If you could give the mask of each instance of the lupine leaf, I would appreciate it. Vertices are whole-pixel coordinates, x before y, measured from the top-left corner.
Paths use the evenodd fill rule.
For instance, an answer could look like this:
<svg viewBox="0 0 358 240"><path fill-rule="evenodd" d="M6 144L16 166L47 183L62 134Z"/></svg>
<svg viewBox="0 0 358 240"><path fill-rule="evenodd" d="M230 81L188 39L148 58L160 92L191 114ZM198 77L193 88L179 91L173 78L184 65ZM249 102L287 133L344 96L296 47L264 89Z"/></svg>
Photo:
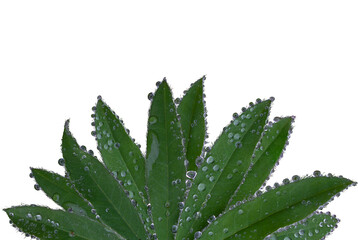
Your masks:
<svg viewBox="0 0 358 240"><path fill-rule="evenodd" d="M98 160L90 154L81 149L68 129L68 120L65 125L62 141L62 150L66 169L69 173L70 178L74 183L78 191L82 193L84 197L92 203L96 212L102 221L124 237L128 239L146 239L146 234L140 218L134 207L118 182Z"/></svg>
<svg viewBox="0 0 358 240"><path fill-rule="evenodd" d="M206 154L202 151L206 136L206 113L203 89L204 76L189 87L180 103L178 99L173 101L172 93L165 79L157 84L158 88L154 94L150 93L147 97L152 100L149 112L146 154L145 158L118 116L99 97L92 116L95 129L92 133L96 138L104 163L93 156L93 152L77 144L68 127L69 121L66 122L62 140L62 148L63 158L59 163L66 168L66 178L55 173L40 169L31 169L37 183L35 190L41 189L65 210L54 210L33 205L29 206L20 206L4 209L11 220L10 223L28 236L38 239L117 240L212 240L228 240L232 239L249 240L289 240L298 239L317 240L329 235L337 221L334 216L317 214L316 209L321 209L344 189L356 183L342 177L324 176L318 171L313 172L314 177L304 177L301 181L298 175L292 177L292 182L288 179L283 179L283 186L275 182L274 187L266 186L266 192L262 193L260 189L273 171L287 144L293 118L283 118L273 124L266 124L273 97L263 102L259 99L247 109L243 108L241 116L234 112L234 118L221 134L211 148L205 145ZM180 105L177 110L174 102Z"/></svg>
<svg viewBox="0 0 358 240"><path fill-rule="evenodd" d="M95 219L95 214L91 213L91 209L86 201L82 198L78 194L68 179L56 173L51 172L41 169L36 169L32 168L31 170L36 181L41 188L46 194L51 199L66 210L80 215Z"/></svg>
<svg viewBox="0 0 358 240"><path fill-rule="evenodd" d="M288 118L283 118L276 122L264 132L264 136L263 136L257 149L255 149L254 156L252 160L253 166L249 169L244 181L241 184L230 201L233 205L238 201L242 201L255 193L262 185L268 177L273 168L277 162L279 158L282 153L289 136L289 132L291 128L292 121L293 121L292 117L286 117ZM232 204L228 204L227 209L230 205Z"/></svg>
<svg viewBox="0 0 358 240"><path fill-rule="evenodd" d="M332 232L339 220L329 214L318 213L320 214L315 214L305 220L304 222L292 225L286 229L278 231L273 234L271 234L268 240L292 240L296 239L315 240L320 240Z"/></svg>
<svg viewBox="0 0 358 240"><path fill-rule="evenodd" d="M195 232L201 229L207 224L207 220L213 215L217 215L224 210L230 198L237 188L242 180L251 162L251 158L255 147L260 137L267 120L271 103L271 100L267 100L252 106L235 119L224 131L214 144L210 152L206 155L205 162L202 164L192 185L185 203L184 211L181 214L181 221L177 236L177 239L192 236L191 229Z"/></svg>
<svg viewBox="0 0 358 240"><path fill-rule="evenodd" d="M183 201L185 188L185 176L184 155L182 141L182 136L180 128L180 123L177 118L176 113L176 108L173 101L171 91L166 81L164 79L159 86L153 97L149 113L147 140L147 152L146 173L149 196L151 202L152 214L158 238L167 240L173 238L172 227L176 224L179 214L179 204ZM175 233L175 226L173 230Z"/></svg>
<svg viewBox="0 0 358 240"><path fill-rule="evenodd" d="M182 99L178 107L178 113L180 116L180 120L183 133L183 138L185 142L186 156L187 161L188 159L187 171L197 171L196 159L201 155L204 143L205 136L206 132L205 121L205 115L203 92L203 81L205 80L205 76L195 82L186 93Z"/></svg>
<svg viewBox="0 0 358 240"><path fill-rule="evenodd" d="M19 206L11 208L4 209L13 223L22 231L26 233L37 237L41 239L55 239L94 240L104 239L109 240L119 240L124 238L122 237L107 226L103 225L97 221L80 215L68 213L61 210L53 210L48 208L37 206Z"/></svg>
<svg viewBox="0 0 358 240"><path fill-rule="evenodd" d="M202 235L203 239L213 239L217 240L230 239L237 239L238 236L241 239L262 239L269 234L284 226L291 224L303 219L330 200L333 196L351 185L352 181L344 178L320 176L318 177L310 177L284 185L269 191L254 199L238 205L225 213L206 228Z"/></svg>
<svg viewBox="0 0 358 240"><path fill-rule="evenodd" d="M123 188L128 191L129 197L137 202L137 210L146 224L147 231L151 231L149 217L147 213L147 195L145 189L145 160L138 146L136 145L128 134L122 123L119 119L103 101L99 99L96 106L95 119L96 135L96 139L98 143L98 147L101 153L103 161L111 172L124 183Z"/></svg>

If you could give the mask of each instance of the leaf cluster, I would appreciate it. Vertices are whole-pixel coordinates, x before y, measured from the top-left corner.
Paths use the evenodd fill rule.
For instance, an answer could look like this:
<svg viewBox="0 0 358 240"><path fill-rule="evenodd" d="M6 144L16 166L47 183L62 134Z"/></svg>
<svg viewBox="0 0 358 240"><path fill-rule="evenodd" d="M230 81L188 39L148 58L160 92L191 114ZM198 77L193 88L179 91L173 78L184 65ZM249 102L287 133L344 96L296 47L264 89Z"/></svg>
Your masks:
<svg viewBox="0 0 358 240"><path fill-rule="evenodd" d="M237 239L322 239L332 231L339 220L329 213L317 212L342 191L355 183L348 179L331 175L322 175L319 171L315 171L312 176L295 176L271 187L265 185L286 148L292 129L294 117L274 118L273 122L268 120L273 98L262 100L258 99L242 110L241 114L234 113L232 119L211 147L207 146L206 113L204 87L205 76L191 85L182 99L173 99L172 92L165 79L157 84L156 92L148 95L152 105L149 110L146 155L142 153L140 147L129 134L122 121L108 105L99 97L92 116L95 129L92 133L96 139L103 163L85 146L79 145L69 129L69 120L65 124L61 145L63 156L58 163L66 168L65 177L50 171L32 168L31 175L36 181L35 189L43 191L63 209L57 210L35 205L17 206L5 209L13 225L26 235L42 239L71 239L92 240L145 239L176 240L199 239L212 240Z"/></svg>

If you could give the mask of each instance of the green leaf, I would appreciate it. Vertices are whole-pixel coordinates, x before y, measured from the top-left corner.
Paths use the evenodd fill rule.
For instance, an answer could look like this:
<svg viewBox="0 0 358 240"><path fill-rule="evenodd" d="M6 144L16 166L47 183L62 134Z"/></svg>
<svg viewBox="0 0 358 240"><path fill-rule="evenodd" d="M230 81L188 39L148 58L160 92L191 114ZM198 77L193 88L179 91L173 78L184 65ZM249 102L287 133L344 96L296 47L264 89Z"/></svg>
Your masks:
<svg viewBox="0 0 358 240"><path fill-rule="evenodd" d="M253 165L248 171L244 181L241 184L230 201L230 203L234 204L238 201L241 201L249 197L255 193L262 185L269 176L271 172L281 155L284 149L289 136L289 132L291 131L293 118L291 117L281 119L275 123L265 131L260 143L255 150L254 155L255 155L252 160ZM227 209L230 205L229 203Z"/></svg>
<svg viewBox="0 0 358 240"><path fill-rule="evenodd" d="M174 226L177 222L179 214L179 204L184 201L185 182L185 176L184 155L182 141L182 136L179 122L176 115L176 109L172 97L171 91L165 79L164 79L153 96L152 102L149 113L147 140L147 152L146 173L149 196L151 202L152 214L158 238L159 239L173 239L172 229L175 233L176 228Z"/></svg>
<svg viewBox="0 0 358 240"><path fill-rule="evenodd" d="M51 199L66 210L80 215L95 219L95 214L91 213L91 209L88 204L76 191L72 183L66 178L56 173L45 171L47 170L31 168L31 170L36 181L41 188L46 194Z"/></svg>
<svg viewBox="0 0 358 240"><path fill-rule="evenodd" d="M190 88L182 99L178 107L178 113L180 116L180 120L183 133L184 143L186 151L186 159L188 160L187 171L197 171L196 159L201 155L203 148L206 133L205 120L204 98L203 95L203 82L205 79L205 75L204 77L196 81Z"/></svg>
<svg viewBox="0 0 358 240"><path fill-rule="evenodd" d="M293 240L299 238L299 239L314 240L320 240L322 239L333 231L339 221L339 220L329 214L318 213L320 214L315 214L308 218L303 221L288 227L273 234L271 234L268 240Z"/></svg>
<svg viewBox="0 0 358 240"><path fill-rule="evenodd" d="M284 185L269 191L254 199L240 204L225 213L205 229L202 235L202 239L213 239L217 240L230 239L237 239L238 236L241 239L262 239L269 234L284 226L291 224L303 219L330 200L336 194L345 189L353 182L344 178L320 176L318 177L310 177Z"/></svg>
<svg viewBox="0 0 358 240"><path fill-rule="evenodd" d="M137 210L146 224L146 230L154 233L150 227L151 222L147 211L147 194L145 188L145 160L139 148L128 134L122 123L111 109L100 99L99 99L96 106L95 118L96 138L98 144L98 148L102 156L103 161L108 168L119 180L123 181L123 188L128 191L129 197L137 202Z"/></svg>
<svg viewBox="0 0 358 240"><path fill-rule="evenodd" d="M207 224L207 220L213 215L217 215L224 210L230 198L239 185L251 163L251 159L255 146L259 140L268 116L271 103L271 100L266 100L255 105L251 104L252 106L231 122L214 144L210 152L206 155L204 164L202 164L192 185L185 203L185 209L181 214L180 228L177 234L177 239L186 238L193 235L195 231L202 229Z"/></svg>
<svg viewBox="0 0 358 240"><path fill-rule="evenodd" d="M114 240L125 239L118 234L114 232L111 228L89 218L75 214L68 213L61 210L53 210L48 208L37 206L20 206L9 208L4 210L8 215L12 222L22 231L28 234L33 235L41 239L55 239L94 240Z"/></svg>
<svg viewBox="0 0 358 240"><path fill-rule="evenodd" d="M68 127L68 120L65 125L62 141L62 150L66 169L69 173L70 178L73 182L78 190L87 199L94 205L94 210L103 222L124 237L128 239L146 239L146 232L139 216L134 207L122 188L117 181L102 164L93 156L80 148L73 136L71 134Z"/></svg>

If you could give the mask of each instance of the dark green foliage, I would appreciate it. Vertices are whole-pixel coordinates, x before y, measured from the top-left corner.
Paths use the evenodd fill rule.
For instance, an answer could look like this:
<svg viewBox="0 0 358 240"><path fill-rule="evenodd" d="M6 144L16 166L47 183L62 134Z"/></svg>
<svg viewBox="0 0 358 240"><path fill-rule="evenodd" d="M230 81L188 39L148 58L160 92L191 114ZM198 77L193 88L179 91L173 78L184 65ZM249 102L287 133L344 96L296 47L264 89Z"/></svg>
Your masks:
<svg viewBox="0 0 358 240"><path fill-rule="evenodd" d="M165 79L157 83L158 89L147 96L151 101L148 119L147 148L145 156L118 117L99 96L96 106L93 125L96 129L92 133L96 138L103 163L83 146L79 146L69 129L69 122L66 121L62 139L62 150L63 158L58 163L66 168L66 177L40 169L30 169L39 187L63 209L54 210L38 206L20 206L4 209L14 225L28 236L34 236L40 239L116 240L120 239L137 240L168 239L184 240L191 239L216 240L232 239L251 240L292 240L297 238L311 240L322 239L333 231L338 220L329 214L318 213L316 209L321 209L343 190L356 183L348 179L330 174L326 176L317 171L311 176L300 177L295 175L292 181L284 179L282 185L276 183L274 188L267 186L264 193L262 188L276 166L285 149L292 130L293 117L275 118L274 123L268 121L272 98L263 101L259 99L240 114L234 114L234 118L224 130L212 146L206 146L207 150L204 155L206 132L206 113L203 88L205 76L191 85L181 100L173 100L172 92Z"/></svg>

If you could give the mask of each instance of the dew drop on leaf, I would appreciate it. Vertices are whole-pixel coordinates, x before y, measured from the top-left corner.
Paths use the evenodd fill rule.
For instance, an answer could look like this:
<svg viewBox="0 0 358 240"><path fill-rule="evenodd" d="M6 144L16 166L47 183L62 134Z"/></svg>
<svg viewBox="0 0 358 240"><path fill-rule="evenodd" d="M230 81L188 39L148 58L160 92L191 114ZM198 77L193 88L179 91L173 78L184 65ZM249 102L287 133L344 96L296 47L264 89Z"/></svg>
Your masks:
<svg viewBox="0 0 358 240"><path fill-rule="evenodd" d="M60 198L59 194L55 193L52 197L53 201L58 202Z"/></svg>
<svg viewBox="0 0 358 240"><path fill-rule="evenodd" d="M154 124L158 121L157 117L153 116L152 116L150 117L149 118L149 124Z"/></svg>
<svg viewBox="0 0 358 240"><path fill-rule="evenodd" d="M203 183L200 183L198 186L198 190L200 191L204 191L206 187L207 186Z"/></svg>
<svg viewBox="0 0 358 240"><path fill-rule="evenodd" d="M195 171L187 171L186 176L188 177L186 178L194 179L196 176L197 172Z"/></svg>
<svg viewBox="0 0 358 240"><path fill-rule="evenodd" d="M206 161L209 165L210 164L214 162L214 158L211 156L209 156Z"/></svg>
<svg viewBox="0 0 358 240"><path fill-rule="evenodd" d="M61 157L58 161L58 163L60 166L64 166L65 164L65 160L62 158Z"/></svg>

